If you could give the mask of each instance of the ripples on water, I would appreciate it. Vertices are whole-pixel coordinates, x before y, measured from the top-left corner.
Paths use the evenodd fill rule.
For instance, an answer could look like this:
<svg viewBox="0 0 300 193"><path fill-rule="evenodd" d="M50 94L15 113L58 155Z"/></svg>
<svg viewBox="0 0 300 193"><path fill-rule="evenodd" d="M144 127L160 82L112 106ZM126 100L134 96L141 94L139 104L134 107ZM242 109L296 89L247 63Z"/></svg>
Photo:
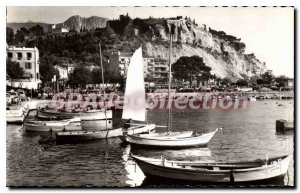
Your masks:
<svg viewBox="0 0 300 193"><path fill-rule="evenodd" d="M139 155L160 158L163 154L167 159L186 160L204 160L237 161L277 156L284 154L293 153L293 134L275 134L275 120L283 118L293 120L294 103L291 99L286 102L277 100L268 100L264 101L249 102L246 109L223 111L218 110L172 111L172 131L192 130L200 132L208 132L220 127L225 128L216 134L208 145L208 147L202 148L197 147L179 150L131 149L129 145L122 144L120 140L116 138L70 144L56 145L54 134L46 133L25 133L20 125L7 125L7 186L13 186L98 186L118 187L131 186L149 186L162 185L175 186L175 182L157 181L150 179L144 179L143 173L129 157L129 152ZM148 120L159 125L166 125L167 113L162 110L148 111ZM286 176L284 182L272 182L268 185L293 185L294 168L292 162L289 168L289 177ZM120 111L114 113L114 127L122 126ZM278 102L283 104L286 106L278 106Z"/></svg>

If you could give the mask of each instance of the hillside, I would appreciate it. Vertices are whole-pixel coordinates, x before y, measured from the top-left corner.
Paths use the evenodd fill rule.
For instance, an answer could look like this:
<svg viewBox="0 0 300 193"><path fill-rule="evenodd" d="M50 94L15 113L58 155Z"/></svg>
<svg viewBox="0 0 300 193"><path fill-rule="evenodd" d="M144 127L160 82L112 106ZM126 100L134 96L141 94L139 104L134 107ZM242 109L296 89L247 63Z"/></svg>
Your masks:
<svg viewBox="0 0 300 193"><path fill-rule="evenodd" d="M94 16L87 18L76 15L72 16L65 21L61 23L56 24L57 27L61 27L63 26L69 29L71 29L79 32L79 31L84 29L87 30L94 30L97 28L105 28L106 26L106 22L109 20L106 18ZM22 27L29 29L30 28L34 26L39 25L43 27L44 31L45 32L49 32L52 24L37 22L15 22L11 23L7 23L7 27L12 28L15 32Z"/></svg>
<svg viewBox="0 0 300 193"><path fill-rule="evenodd" d="M41 57L52 55L62 62L66 61L70 63L81 65L99 65L99 52L98 43L101 42L104 55L104 60L108 60L110 53L114 51L132 52L142 45L144 53L153 56L157 58L168 59L170 31L173 35L172 63L182 56L188 56L197 55L202 57L207 66L212 67L212 73L222 78L227 77L234 79L244 78L254 76L259 76L267 71L266 64L256 58L253 53L249 54L245 53L246 45L239 38L229 35L222 31L215 30L208 27L204 24L200 26L190 19L184 19L180 16L175 18L166 18L132 19L127 15L121 15L118 20L108 20L104 18L98 17L83 18L79 16L73 16L64 22L57 25L63 25L75 30L78 32L51 36L47 35L38 38L38 46ZM36 45L36 40L26 40L25 45L31 47Z"/></svg>
<svg viewBox="0 0 300 193"><path fill-rule="evenodd" d="M188 19L184 19L180 18L160 19L153 19L155 18L141 20L139 19L135 19L131 21L127 21L127 25L123 28L123 35L134 37L143 36L141 37L146 37L143 41L143 49L146 54L159 58L168 59L169 43L170 31L173 31L173 42L172 57L174 62L182 56L188 56L197 55L203 58L205 63L212 68L212 73L220 77L230 77L235 79L259 75L267 71L265 63L258 60L254 54L245 54L245 49L246 45L239 39L224 32L215 30L208 28L204 25L200 27L194 22Z"/></svg>
<svg viewBox="0 0 300 193"><path fill-rule="evenodd" d="M23 27L28 29L37 25L39 25L43 27L44 31L44 32L48 32L50 28L51 25L46 23L38 22L14 22L10 23L7 23L7 27L8 27L14 30L15 33L18 29L19 29Z"/></svg>

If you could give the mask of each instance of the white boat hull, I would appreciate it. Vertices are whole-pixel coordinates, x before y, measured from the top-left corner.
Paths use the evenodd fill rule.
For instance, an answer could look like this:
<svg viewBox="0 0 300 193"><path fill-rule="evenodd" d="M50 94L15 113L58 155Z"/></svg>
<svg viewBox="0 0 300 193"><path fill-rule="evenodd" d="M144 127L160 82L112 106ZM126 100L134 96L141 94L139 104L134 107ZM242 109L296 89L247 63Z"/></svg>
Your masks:
<svg viewBox="0 0 300 193"><path fill-rule="evenodd" d="M24 126L25 126L26 131L44 132L51 132L68 131L78 131L82 130L82 126L78 125L75 124L75 125L58 126L54 127L44 126L34 126L25 124Z"/></svg>
<svg viewBox="0 0 300 193"><path fill-rule="evenodd" d="M155 124L146 124L148 125L137 126L129 127L125 133L123 129L122 136L120 136L121 140L124 142L128 142L127 134L128 135L130 135L144 133L149 133L155 129Z"/></svg>
<svg viewBox="0 0 300 193"><path fill-rule="evenodd" d="M149 146L164 147L182 147L199 146L203 146L207 145L210 140L214 135L217 131L218 129L215 130L215 131L208 133L203 134L199 136L189 136L187 137L183 135L183 136L178 135L167 137L154 137L156 136L150 137L151 136L146 137L142 137L139 135L127 135L127 139L130 144L135 145Z"/></svg>
<svg viewBox="0 0 300 193"><path fill-rule="evenodd" d="M267 165L264 164L257 166L246 168L241 169L232 167L232 169L220 169L220 167L214 167L209 163L206 164L214 169L207 169L204 167L191 167L190 164L185 164L184 162L155 159L144 158L135 156L132 156L145 175L177 180L195 181L204 182L244 182L265 180L283 176L285 175L288 169L289 164L292 158L291 154L290 156L283 156L282 159L272 163L272 162ZM201 162L202 166L205 164ZM251 162L248 163L251 164Z"/></svg>

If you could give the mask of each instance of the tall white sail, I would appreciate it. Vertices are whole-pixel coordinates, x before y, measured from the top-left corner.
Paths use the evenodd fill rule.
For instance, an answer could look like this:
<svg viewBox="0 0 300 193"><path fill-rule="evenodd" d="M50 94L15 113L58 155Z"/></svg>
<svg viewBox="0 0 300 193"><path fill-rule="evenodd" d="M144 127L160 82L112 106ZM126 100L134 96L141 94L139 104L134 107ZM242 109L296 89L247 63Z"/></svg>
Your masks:
<svg viewBox="0 0 300 193"><path fill-rule="evenodd" d="M145 99L144 73L143 61L142 52L142 48L140 48L136 50L131 59L130 62L127 72L126 86L124 98L124 103L123 110L122 119L127 119L131 118L132 120L141 121L145 121L146 108L145 107L146 104Z"/></svg>

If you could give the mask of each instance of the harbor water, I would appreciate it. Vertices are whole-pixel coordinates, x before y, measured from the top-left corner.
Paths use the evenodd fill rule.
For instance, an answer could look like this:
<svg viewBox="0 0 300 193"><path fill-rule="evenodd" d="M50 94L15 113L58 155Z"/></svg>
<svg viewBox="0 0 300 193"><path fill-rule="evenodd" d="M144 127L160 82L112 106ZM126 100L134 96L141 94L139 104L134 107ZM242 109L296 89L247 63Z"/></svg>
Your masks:
<svg viewBox="0 0 300 193"><path fill-rule="evenodd" d="M276 134L275 129L275 120L282 119L293 121L294 113L294 100L262 100L249 102L246 108L226 110L215 109L181 110L172 110L172 131L182 131L191 130L199 132L209 132L221 127L224 129L218 132L206 147L197 147L173 150L153 149L133 149L128 145L122 144L120 138L114 138L89 141L70 144L56 144L55 135L51 133L26 132L21 125L8 124L6 128L7 158L7 186L48 186L63 187L68 186L83 187L120 187L137 186L142 187L173 186L194 185L206 186L200 183L195 184L184 183L180 184L170 181L165 181L146 178L138 167L130 157L130 152L136 155L159 158L163 156L167 159L186 160L242 161L260 159L294 153L294 133ZM148 111L148 122L163 125L167 124L168 113L164 110L155 109ZM294 186L294 160L289 167L288 173L283 180L271 181L263 185L278 186L285 185ZM119 110L114 112L113 127L122 127L121 114L123 113ZM166 128L158 128L158 132L163 132Z"/></svg>

